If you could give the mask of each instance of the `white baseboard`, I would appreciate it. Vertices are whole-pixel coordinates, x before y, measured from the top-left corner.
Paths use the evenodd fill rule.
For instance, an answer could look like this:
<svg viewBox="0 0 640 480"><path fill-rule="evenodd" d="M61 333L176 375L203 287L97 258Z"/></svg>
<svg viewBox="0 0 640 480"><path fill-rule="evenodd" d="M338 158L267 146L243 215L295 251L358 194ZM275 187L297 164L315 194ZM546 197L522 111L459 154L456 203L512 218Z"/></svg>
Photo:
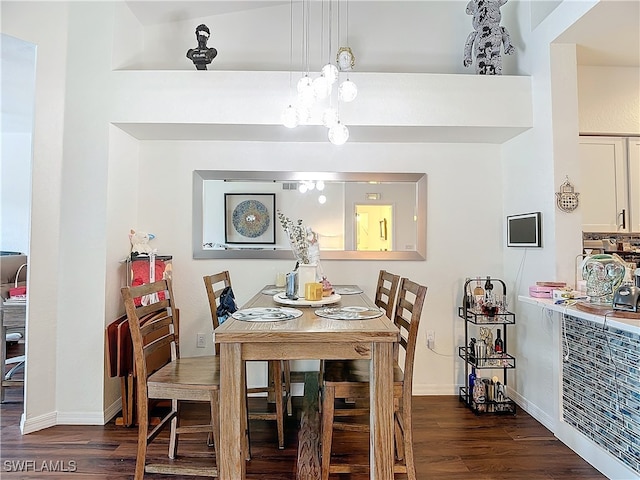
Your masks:
<svg viewBox="0 0 640 480"><path fill-rule="evenodd" d="M445 396L453 395L458 396L459 386L450 384L451 385L429 384L415 384L414 382L412 392L413 396L447 395Z"/></svg>
<svg viewBox="0 0 640 480"><path fill-rule="evenodd" d="M31 433L55 426L57 423L57 415L55 412L51 412L37 417L26 419L24 418L24 414L22 415L21 422L20 426L22 434L27 434Z"/></svg>
<svg viewBox="0 0 640 480"><path fill-rule="evenodd" d="M520 407L554 434L556 433L558 426L556 420L534 404L531 403L517 392L511 389L509 394L512 398Z"/></svg>
<svg viewBox="0 0 640 480"><path fill-rule="evenodd" d="M62 425L104 425L105 414L102 410L98 412L66 412L62 413L58 412L57 417L57 424Z"/></svg>

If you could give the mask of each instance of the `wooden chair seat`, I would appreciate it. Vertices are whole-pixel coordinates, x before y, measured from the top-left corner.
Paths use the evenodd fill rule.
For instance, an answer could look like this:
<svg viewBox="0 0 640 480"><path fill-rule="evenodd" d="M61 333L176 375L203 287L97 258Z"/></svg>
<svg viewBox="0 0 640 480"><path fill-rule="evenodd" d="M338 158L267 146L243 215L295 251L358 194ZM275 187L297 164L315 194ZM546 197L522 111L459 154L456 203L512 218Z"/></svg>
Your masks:
<svg viewBox="0 0 640 480"><path fill-rule="evenodd" d="M209 401L211 389L218 390L220 381L220 365L218 356L202 356L198 357L179 358L163 367L151 375L147 381L149 399L164 399L169 397L187 401Z"/></svg>
<svg viewBox="0 0 640 480"><path fill-rule="evenodd" d="M177 458L179 434L205 432L213 437L216 449L220 444L219 423L219 395L220 373L219 359L213 356L205 357L181 358L179 354L178 311L175 305L170 280L160 281L134 287L123 287L121 291L127 315L133 348L137 402L138 424L138 440L134 480L143 480L145 472L152 473L184 475L217 476L218 472L212 457L210 467L182 462L168 462L160 464L147 464L147 447L165 427L170 426L168 457L172 460ZM201 425L180 425L180 406L181 401L200 401L209 403L211 422ZM149 400L170 400L171 407L155 426L150 427ZM146 298L144 302L135 302L142 297Z"/></svg>
<svg viewBox="0 0 640 480"><path fill-rule="evenodd" d="M405 278L400 278L397 299L391 318L400 331L399 340L394 347L393 391L394 405L394 437L397 461L394 466L394 473L406 474L410 480L416 480L413 452L411 408L411 402L413 367L418 328L427 288ZM362 473L368 471L369 465L331 463L332 443L334 430L369 431L369 422L344 421L344 418L371 414L367 402L370 395L370 360L324 361L322 385L322 416L321 435L322 439L321 474L323 480L328 480L330 473ZM348 400L354 404L344 408L336 408L336 399ZM399 352L401 348L404 352L401 364ZM364 406L358 402L364 399Z"/></svg>

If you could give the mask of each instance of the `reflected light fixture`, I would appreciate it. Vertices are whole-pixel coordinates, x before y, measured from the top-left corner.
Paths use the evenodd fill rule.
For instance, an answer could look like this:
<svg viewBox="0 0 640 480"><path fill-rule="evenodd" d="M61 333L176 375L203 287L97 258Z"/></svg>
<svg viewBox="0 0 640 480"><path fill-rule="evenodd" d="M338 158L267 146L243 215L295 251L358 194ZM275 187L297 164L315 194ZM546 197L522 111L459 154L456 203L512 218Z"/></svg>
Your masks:
<svg viewBox="0 0 640 480"><path fill-rule="evenodd" d="M318 198L318 202L321 204L325 204L327 200L326 196L322 194Z"/></svg>

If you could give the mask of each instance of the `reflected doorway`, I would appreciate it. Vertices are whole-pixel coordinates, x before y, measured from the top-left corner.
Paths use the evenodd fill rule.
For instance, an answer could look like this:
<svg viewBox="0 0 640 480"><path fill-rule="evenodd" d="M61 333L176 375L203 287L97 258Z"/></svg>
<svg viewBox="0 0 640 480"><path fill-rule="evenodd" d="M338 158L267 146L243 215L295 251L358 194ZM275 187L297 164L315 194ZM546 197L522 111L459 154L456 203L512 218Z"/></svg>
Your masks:
<svg viewBox="0 0 640 480"><path fill-rule="evenodd" d="M355 204L356 222L356 251L393 251L393 205L365 204Z"/></svg>

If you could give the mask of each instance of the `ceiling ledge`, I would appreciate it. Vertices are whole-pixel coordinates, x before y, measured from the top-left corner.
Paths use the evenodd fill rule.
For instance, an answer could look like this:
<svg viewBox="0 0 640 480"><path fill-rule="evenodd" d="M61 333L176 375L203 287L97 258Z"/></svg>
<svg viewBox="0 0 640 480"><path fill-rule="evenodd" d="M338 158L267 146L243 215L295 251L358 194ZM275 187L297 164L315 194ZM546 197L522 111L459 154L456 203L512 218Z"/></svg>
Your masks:
<svg viewBox="0 0 640 480"><path fill-rule="evenodd" d="M321 108L313 112L311 124L288 129L281 125L281 112L289 104L290 90L290 72L184 71L114 71L110 119L112 123L138 139L309 142L326 142L326 129L319 122ZM434 74L352 73L348 77L358 85L358 96L353 102L340 105L341 120L350 128L350 142L428 143L503 143L532 127L531 77ZM298 79L301 73L293 73L293 79Z"/></svg>
<svg viewBox="0 0 640 480"><path fill-rule="evenodd" d="M150 141L159 140L198 141L244 141L267 142L292 142L296 143L319 142L327 142L327 130L324 126L312 125L299 126L292 130L279 125L184 124L170 123L130 123L114 122L115 126L139 140ZM440 127L418 126L373 126L349 125L349 142L374 143L469 143L502 144L528 129L523 127Z"/></svg>

